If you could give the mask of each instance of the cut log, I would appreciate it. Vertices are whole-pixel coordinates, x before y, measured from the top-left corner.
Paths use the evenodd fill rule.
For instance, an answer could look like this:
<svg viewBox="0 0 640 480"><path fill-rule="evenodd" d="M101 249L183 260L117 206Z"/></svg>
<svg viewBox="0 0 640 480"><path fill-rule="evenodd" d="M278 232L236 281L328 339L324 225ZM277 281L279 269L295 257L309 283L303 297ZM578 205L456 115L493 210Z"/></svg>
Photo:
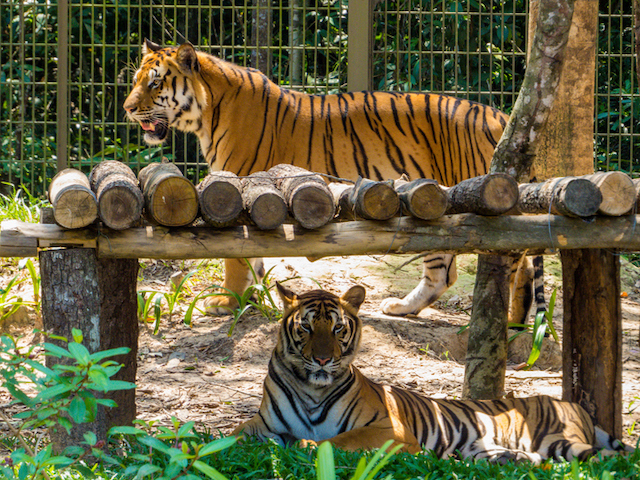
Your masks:
<svg viewBox="0 0 640 480"><path fill-rule="evenodd" d="M282 192L292 215L304 228L313 229L324 225L333 219L336 211L332 194L323 178L304 169L293 165L281 164L271 168L268 172L274 179L276 187Z"/></svg>
<svg viewBox="0 0 640 480"><path fill-rule="evenodd" d="M586 178L574 177L552 178L542 183L524 184L519 185L519 198L516 209L519 213L535 214L544 213L577 217L588 217L596 214L601 203L602 196L598 188Z"/></svg>
<svg viewBox="0 0 640 480"><path fill-rule="evenodd" d="M493 173L461 181L456 185L447 189L449 204L446 214L467 213L473 213L481 215L499 215L505 213L514 207L518 199L518 185L514 178L504 173Z"/></svg>
<svg viewBox="0 0 640 480"><path fill-rule="evenodd" d="M140 221L144 204L143 196L139 186L138 180L132 170L126 165L118 161L105 161L94 167L89 176L89 181L92 189L96 195L98 202L98 213L101 220L106 226L115 230L121 230L137 225Z"/></svg>
<svg viewBox="0 0 640 480"><path fill-rule="evenodd" d="M438 218L444 215L448 206L447 192L434 180L430 179L417 179L410 182L402 178L394 182L395 189L402 204L404 213L410 215L426 220Z"/></svg>
<svg viewBox="0 0 640 480"><path fill-rule="evenodd" d="M226 171L211 172L207 177L206 177L195 187L198 194L201 215L206 222L211 225L217 227L221 227L228 226L234 223L238 218L243 209L242 190L242 182L234 173Z"/></svg>
<svg viewBox="0 0 640 480"><path fill-rule="evenodd" d="M165 226L183 226L191 224L197 216L199 209L196 189L190 181L184 177L178 167L171 163L153 163L143 168L138 175L144 196L146 213L150 220Z"/></svg>
<svg viewBox="0 0 640 480"><path fill-rule="evenodd" d="M138 329L136 290L138 259L98 259L94 249L73 248L41 251L39 257L42 282L42 315L44 329L52 334L72 339L72 328L82 330L85 347L92 353L120 347L130 347L129 353L111 359L123 366L112 379L134 382L136 378ZM50 431L53 447L57 453L69 446L79 445L85 432L93 432L99 440L106 440L108 429L115 426L132 424L136 417L135 390L131 389L108 392L99 396L113 400L119 405L115 408L99 406L95 421L74 426L69 434L59 427ZM46 366L61 363L67 363L69 359L46 356Z"/></svg>
<svg viewBox="0 0 640 480"><path fill-rule="evenodd" d="M393 181L375 181L360 177L354 187L332 187L332 192L334 196L334 203L338 204L340 208L340 217L344 219L353 220L358 219L383 220L387 220L397 215L400 211L400 201L397 193L393 187Z"/></svg>
<svg viewBox="0 0 640 480"><path fill-rule="evenodd" d="M56 174L52 180L48 193L49 199L54 209L54 218L57 224L65 228L73 229L86 227L95 221L98 216L98 208L96 196L91 190L89 181L86 175L78 170L69 168L63 170Z"/></svg>
<svg viewBox="0 0 640 480"><path fill-rule="evenodd" d="M355 214L349 198L354 188L354 184L349 184L334 182L330 182L329 187L332 194L338 218L352 220L355 218Z"/></svg>
<svg viewBox="0 0 640 480"><path fill-rule="evenodd" d="M287 217L288 211L286 202L283 195L276 187L273 177L265 172L255 172L242 180L242 190L243 204L245 209L256 226L263 230L271 230L283 224Z"/></svg>
<svg viewBox="0 0 640 480"><path fill-rule="evenodd" d="M598 213L611 216L618 216L630 213L636 201L636 192L631 178L623 172L616 171L614 172L597 172L583 177L593 182L599 188L602 195L602 201Z"/></svg>

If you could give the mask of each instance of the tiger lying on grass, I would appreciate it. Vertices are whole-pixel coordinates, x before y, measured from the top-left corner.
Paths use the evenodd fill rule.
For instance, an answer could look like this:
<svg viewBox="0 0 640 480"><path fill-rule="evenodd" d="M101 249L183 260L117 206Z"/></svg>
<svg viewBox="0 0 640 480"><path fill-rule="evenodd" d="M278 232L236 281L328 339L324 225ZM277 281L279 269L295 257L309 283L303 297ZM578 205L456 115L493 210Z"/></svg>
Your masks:
<svg viewBox="0 0 640 480"><path fill-rule="evenodd" d="M284 304L284 313L277 344L270 361L260 411L251 419L235 429L234 434L256 435L261 439L271 438L285 444L300 440L313 443L325 440L346 450L379 448L389 439L404 444L407 451L433 450L440 458L455 455L499 462L510 460L528 460L536 464L547 458L584 459L599 451L606 455L632 449L594 425L585 410L576 403L559 401L547 396L489 401L475 401L432 399L400 388L376 383L368 379L352 364L360 343L362 325L357 313L365 297L365 288L355 285L340 297L322 290L314 290L299 296L277 283L278 290Z"/></svg>
<svg viewBox="0 0 640 480"><path fill-rule="evenodd" d="M133 80L133 87L123 106L129 119L138 123L145 132L144 139L148 144L160 144L166 140L171 128L192 133L198 137L203 154L212 171L225 170L244 176L282 163L296 165L311 171L355 181L359 176L379 180L397 179L404 173L411 179L430 178L450 187L462 180L487 173L494 150L509 117L497 109L471 101L433 93L359 92L330 95L311 95L281 88L257 70L238 66L196 49L190 44L164 48L146 40L142 47L143 58ZM450 254L431 254L424 257L422 278L417 286L402 299L388 297L381 306L383 313L398 315L418 312L439 298L457 279L455 256ZM512 266L510 322L525 323L532 301L533 271L526 257ZM253 283L250 270L244 259L226 259L224 287L240 295ZM213 296L206 300L207 312L223 315L238 305L233 296ZM254 272L260 272L262 263L253 258Z"/></svg>

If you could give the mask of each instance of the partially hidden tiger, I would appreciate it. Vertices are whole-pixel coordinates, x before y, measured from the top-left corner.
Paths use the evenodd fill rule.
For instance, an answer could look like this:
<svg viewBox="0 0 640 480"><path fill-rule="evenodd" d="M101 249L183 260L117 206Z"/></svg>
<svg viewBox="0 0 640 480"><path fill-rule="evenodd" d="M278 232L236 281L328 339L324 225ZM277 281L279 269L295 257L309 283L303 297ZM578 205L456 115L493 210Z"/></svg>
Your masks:
<svg viewBox="0 0 640 480"><path fill-rule="evenodd" d="M159 144L165 141L171 128L193 133L198 137L202 152L212 171L225 170L244 176L282 163L296 165L311 171L354 181L361 177L377 180L397 179L404 174L411 179L430 178L449 187L465 179L487 173L495 147L508 120L507 115L492 107L444 95L428 93L362 92L328 95L311 95L281 88L257 70L238 66L196 49L189 42L176 47L163 48L145 39L141 64L133 77L133 87L123 106L130 120L138 123L145 132L144 139L148 144ZM455 256L447 254L432 254L424 257L422 278L417 286L403 298L386 298L381 305L383 313L398 315L418 312L438 299L457 279ZM515 261L512 268L510 321L524 324L533 299L532 281L533 270L527 257ZM252 282L251 268L242 259L226 259L223 287L241 295ZM213 296L206 300L205 309L211 314L223 314L236 306L233 296ZM252 267L257 272L262 272L260 259L252 259Z"/></svg>
<svg viewBox="0 0 640 480"><path fill-rule="evenodd" d="M278 283L277 288L284 306L283 317L264 383L263 396L258 413L234 430L233 435L254 436L261 440L272 439L284 445L301 440L304 445L327 441L345 450L381 448L388 439L404 445L405 450L413 453L423 450L433 451L440 458L451 456L480 459L501 463L508 461L529 461L536 464L546 459L585 459L599 453L605 456L634 450L592 423L591 418L580 405L543 396L483 401L434 399L398 387L379 384L365 377L353 364L361 341L362 323L357 313L366 296L363 286L353 286L340 297L324 290L312 290L299 295Z"/></svg>

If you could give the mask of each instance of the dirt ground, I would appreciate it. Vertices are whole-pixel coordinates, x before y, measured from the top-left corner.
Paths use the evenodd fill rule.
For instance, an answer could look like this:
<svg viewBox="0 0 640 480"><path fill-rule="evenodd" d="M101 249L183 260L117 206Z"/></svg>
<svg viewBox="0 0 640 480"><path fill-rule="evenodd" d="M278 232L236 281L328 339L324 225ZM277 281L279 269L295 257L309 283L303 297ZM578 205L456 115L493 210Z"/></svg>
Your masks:
<svg viewBox="0 0 640 480"><path fill-rule="evenodd" d="M395 270L407 257L392 256L388 257L348 257L324 259L312 262L302 258L266 259L270 279L284 281L289 288L300 291L316 287L316 282L338 295L357 282L367 288L367 299L361 310L364 328L361 352L355 363L366 375L377 381L400 385L431 396L455 398L461 396L467 335L459 330L468 323L472 299L475 264L474 256L464 256L458 260L459 281L439 301L416 316L394 317L383 315L378 307L385 297L405 295L418 281L421 267L419 261ZM192 420L214 431L229 433L236 425L252 416L259 406L264 378L279 324L253 312L242 316L230 337L228 332L233 320L231 316L213 317L195 314L191 329L181 322L188 302L181 302L170 324L165 318L158 334L153 336L151 326L140 327L137 404L139 418L167 423L173 415L183 422ZM640 272L629 264L623 267L623 288L628 296L623 299L623 429L626 442L635 444L640 434L640 350L638 343L640 315ZM531 341L523 335L511 344L505 391L520 397L546 393L559 398L562 390L561 347L549 339L535 368L528 371L516 369L528 356ZM169 291L168 280L173 272L193 269L198 262L147 262L139 288ZM545 256L545 282L548 298L553 288L559 286L558 261ZM5 329L26 332L36 320L33 313L5 325ZM553 322L561 337L562 325L561 292L559 292ZM197 276L191 290L195 293L205 285ZM0 406L6 406L8 399L6 392L0 391ZM3 273L0 286L4 286L9 277Z"/></svg>

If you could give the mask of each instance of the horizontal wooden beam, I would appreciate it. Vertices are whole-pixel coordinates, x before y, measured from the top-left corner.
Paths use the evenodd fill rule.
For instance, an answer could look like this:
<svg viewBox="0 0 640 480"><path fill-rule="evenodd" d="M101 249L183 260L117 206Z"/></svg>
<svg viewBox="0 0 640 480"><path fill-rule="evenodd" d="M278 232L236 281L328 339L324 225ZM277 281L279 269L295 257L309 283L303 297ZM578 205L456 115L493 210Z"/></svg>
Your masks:
<svg viewBox="0 0 640 480"><path fill-rule="evenodd" d="M81 230L66 230L56 225L31 224L13 220L2 222L0 233L0 256L36 256L39 248L69 247L96 248L99 258L147 258L170 259L309 256L313 257L397 253L443 252L458 253L500 253L528 250L532 253L542 253L550 249L608 248L640 252L640 216L609 217L599 216L588 220L549 215L479 216L472 214L458 214L427 221L406 217L401 217L382 222L374 221L355 221L329 224L314 230L306 230L298 226L284 225L272 231L263 231L253 227L243 226L218 229L207 227L172 228L151 226L118 231L94 227Z"/></svg>

